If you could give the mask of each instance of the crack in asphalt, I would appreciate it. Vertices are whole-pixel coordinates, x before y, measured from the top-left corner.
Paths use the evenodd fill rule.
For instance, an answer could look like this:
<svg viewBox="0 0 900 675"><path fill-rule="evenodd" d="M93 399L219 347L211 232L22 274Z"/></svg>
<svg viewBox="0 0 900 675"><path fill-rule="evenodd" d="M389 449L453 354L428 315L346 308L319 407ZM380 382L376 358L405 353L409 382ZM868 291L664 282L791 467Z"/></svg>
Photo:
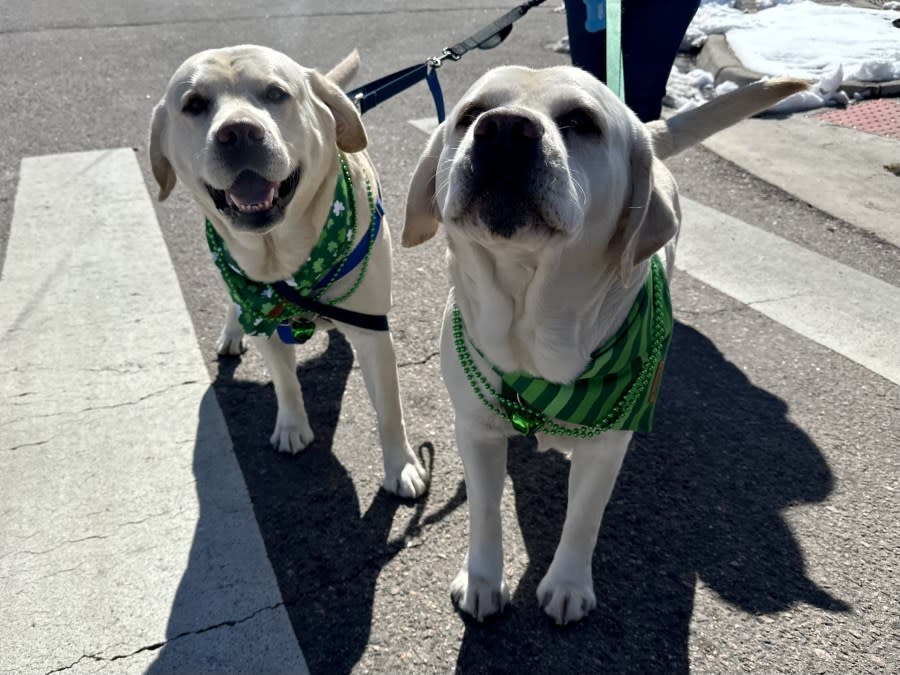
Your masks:
<svg viewBox="0 0 900 675"><path fill-rule="evenodd" d="M702 316L712 316L725 313L740 313L749 310L759 311L758 306L810 295L808 291L799 292L777 297L756 299L745 302L740 306L728 307L710 310L694 310L682 308L675 308L676 315Z"/></svg>
<svg viewBox="0 0 900 675"><path fill-rule="evenodd" d="M734 313L745 311L748 309L745 305L741 307L727 307L707 310L705 309L700 310L678 309L675 310L676 318L680 315L695 316L712 316L736 312Z"/></svg>
<svg viewBox="0 0 900 675"><path fill-rule="evenodd" d="M175 641L191 636L202 634L225 627L233 627L251 620L265 611L272 611L285 606L284 601L255 610L243 618L228 620L202 628L190 631L185 631L163 641L141 647L131 652L107 657L99 654L85 654L69 665L60 667L47 671L44 675L49 675L71 669L85 659L103 662L112 662L130 658L138 654L150 651L156 651Z"/></svg>
<svg viewBox="0 0 900 675"><path fill-rule="evenodd" d="M259 381L229 381L221 380L214 382L214 388L219 389L249 390L258 388L261 382L267 385L271 383L271 379L267 379ZM427 363L440 354L439 350L430 353L418 360L402 362L397 364L397 368L401 369L423 365ZM314 366L303 366L303 371L308 372L331 371L334 367L330 364L323 364ZM360 366L355 361L350 370L359 370Z"/></svg>
<svg viewBox="0 0 900 675"><path fill-rule="evenodd" d="M440 354L439 350L430 353L421 360L399 363L397 367L402 368L426 364L432 359Z"/></svg>
<svg viewBox="0 0 900 675"><path fill-rule="evenodd" d="M103 410L108 410L137 405L149 399L166 393L177 388L189 385L198 384L200 380L187 380L182 382L144 395L135 400L112 404L95 406L91 406L75 411L63 411L40 415L34 415L24 418L18 418L10 420L6 423L11 424L25 420L42 419L50 418L69 415L76 415Z"/></svg>
<svg viewBox="0 0 900 675"><path fill-rule="evenodd" d="M63 541L45 550L33 551L29 550L13 551L0 556L0 560L13 556L24 555L30 555L35 556L47 554L67 545L81 543L92 540L102 540L114 537L117 531L125 527L143 524L151 519L174 515L169 511L158 513L150 514L138 520L132 521L127 521L116 525L116 532L105 534L96 534L76 539ZM174 514L181 513L180 511Z"/></svg>
<svg viewBox="0 0 900 675"><path fill-rule="evenodd" d="M747 305L752 308L757 305L781 301L809 295L808 291L799 292L778 297L755 300L745 303Z"/></svg>
<svg viewBox="0 0 900 675"><path fill-rule="evenodd" d="M7 448L3 450L6 452L12 452L23 448L32 447L36 447L44 445L52 441L56 437L40 441L25 443Z"/></svg>

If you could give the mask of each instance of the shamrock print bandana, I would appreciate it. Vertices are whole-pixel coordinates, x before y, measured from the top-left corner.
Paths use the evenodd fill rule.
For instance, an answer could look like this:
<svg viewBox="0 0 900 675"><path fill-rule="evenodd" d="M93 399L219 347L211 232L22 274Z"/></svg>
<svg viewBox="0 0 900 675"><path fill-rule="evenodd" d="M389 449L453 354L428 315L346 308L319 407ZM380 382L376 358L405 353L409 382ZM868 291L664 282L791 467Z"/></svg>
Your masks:
<svg viewBox="0 0 900 675"><path fill-rule="evenodd" d="M331 272L341 268L346 261L356 235L356 210L352 183L347 166L341 157L342 172L337 178L333 202L326 224L308 259L291 277L282 281L298 291L300 295L317 299L323 294L338 275ZM206 237L214 262L222 275L237 310L240 324L247 334L271 336L277 329L278 325L307 312L280 295L273 284L251 280L233 259L220 235L216 232L211 222L206 219Z"/></svg>

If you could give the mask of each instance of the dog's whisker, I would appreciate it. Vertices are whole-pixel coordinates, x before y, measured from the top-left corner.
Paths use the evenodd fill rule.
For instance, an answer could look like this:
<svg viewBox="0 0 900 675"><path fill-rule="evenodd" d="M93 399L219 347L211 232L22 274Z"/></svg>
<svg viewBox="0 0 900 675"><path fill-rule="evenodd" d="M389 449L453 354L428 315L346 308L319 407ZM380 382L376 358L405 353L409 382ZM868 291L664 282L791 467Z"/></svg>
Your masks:
<svg viewBox="0 0 900 675"><path fill-rule="evenodd" d="M579 210L583 216L587 203L587 194L585 188L581 185L579 181L573 178L572 182L578 194L578 202Z"/></svg>
<svg viewBox="0 0 900 675"><path fill-rule="evenodd" d="M447 177L441 183L438 187L435 192L438 193L438 192L442 192L449 187L450 183L450 179L451 178Z"/></svg>

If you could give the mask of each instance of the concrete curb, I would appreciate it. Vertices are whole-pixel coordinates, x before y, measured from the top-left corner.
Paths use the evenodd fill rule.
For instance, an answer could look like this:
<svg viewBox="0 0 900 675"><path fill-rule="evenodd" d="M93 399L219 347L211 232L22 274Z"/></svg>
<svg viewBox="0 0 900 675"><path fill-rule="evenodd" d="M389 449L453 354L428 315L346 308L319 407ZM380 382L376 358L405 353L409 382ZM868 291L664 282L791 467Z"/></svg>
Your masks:
<svg viewBox="0 0 900 675"><path fill-rule="evenodd" d="M883 169L884 165L896 160L900 146L896 140L843 127L825 124L810 116L795 115L785 119L767 118L751 118L718 133L703 141L704 147L763 180L827 213L860 229L871 233L895 247L900 247L900 222L896 216L900 207L897 196L896 177Z"/></svg>
<svg viewBox="0 0 900 675"><path fill-rule="evenodd" d="M731 81L742 86L761 79L765 74L746 68L730 48L724 35L709 35L697 57L697 66L713 74L716 86L724 81ZM846 80L840 88L852 97L858 94L864 99L900 96L900 79L884 82L865 82L857 80Z"/></svg>

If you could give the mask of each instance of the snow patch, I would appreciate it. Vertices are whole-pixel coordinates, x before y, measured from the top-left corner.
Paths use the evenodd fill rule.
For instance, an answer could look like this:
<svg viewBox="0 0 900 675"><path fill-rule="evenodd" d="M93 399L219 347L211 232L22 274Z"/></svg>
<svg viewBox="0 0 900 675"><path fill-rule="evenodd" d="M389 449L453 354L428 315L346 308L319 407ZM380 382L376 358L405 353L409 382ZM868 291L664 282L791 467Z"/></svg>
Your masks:
<svg viewBox="0 0 900 675"><path fill-rule="evenodd" d="M894 11L818 4L809 0L758 0L757 6L764 9L755 13L745 13L726 0L705 0L698 9L683 42L683 46L700 44L709 34L724 34L730 47L746 68L768 75L788 75L814 82L833 73L841 65L846 78L868 81L885 81L900 78L900 30L891 24L898 17ZM900 2L887 4L900 6Z"/></svg>

